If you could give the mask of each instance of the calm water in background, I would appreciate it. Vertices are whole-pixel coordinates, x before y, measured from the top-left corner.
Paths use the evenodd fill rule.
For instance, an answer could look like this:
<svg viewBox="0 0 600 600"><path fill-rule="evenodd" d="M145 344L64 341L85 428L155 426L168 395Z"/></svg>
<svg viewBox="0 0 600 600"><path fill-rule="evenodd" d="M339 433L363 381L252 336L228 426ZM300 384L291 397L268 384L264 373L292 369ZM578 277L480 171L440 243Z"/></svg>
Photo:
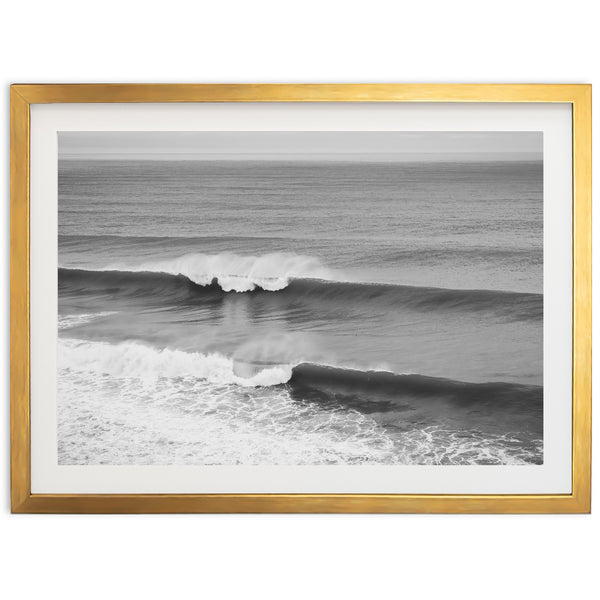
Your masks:
<svg viewBox="0 0 600 600"><path fill-rule="evenodd" d="M364 462L445 464L542 462L542 163L409 163L241 161L144 161L62 160L59 165L59 461L64 464L352 464Z"/></svg>

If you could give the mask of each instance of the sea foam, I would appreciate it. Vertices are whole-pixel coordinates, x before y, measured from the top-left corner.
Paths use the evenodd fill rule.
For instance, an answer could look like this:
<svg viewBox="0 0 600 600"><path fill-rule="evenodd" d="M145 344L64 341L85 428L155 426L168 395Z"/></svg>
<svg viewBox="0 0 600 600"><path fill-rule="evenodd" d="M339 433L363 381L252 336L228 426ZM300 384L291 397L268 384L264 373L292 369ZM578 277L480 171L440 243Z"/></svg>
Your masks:
<svg viewBox="0 0 600 600"><path fill-rule="evenodd" d="M215 279L224 291L246 292L259 288L269 291L276 291L286 288L292 278L330 279L333 273L314 257L289 253L272 253L259 256L243 256L231 253L225 253L213 255L196 253L162 261L155 261L134 265L111 265L102 270L118 270L136 272L161 272L176 275L183 275L199 285L210 285Z"/></svg>
<svg viewBox="0 0 600 600"><path fill-rule="evenodd" d="M85 371L117 378L135 378L151 386L159 377L174 378L192 377L205 380L210 383L225 385L229 384L244 387L257 387L278 385L287 382L292 374L293 364L281 364L265 366L248 377L242 377L236 374L234 359L215 353L207 354L170 349L157 349L134 342L126 342L111 344L106 342L84 341L72 339L59 339L59 368L77 371Z"/></svg>

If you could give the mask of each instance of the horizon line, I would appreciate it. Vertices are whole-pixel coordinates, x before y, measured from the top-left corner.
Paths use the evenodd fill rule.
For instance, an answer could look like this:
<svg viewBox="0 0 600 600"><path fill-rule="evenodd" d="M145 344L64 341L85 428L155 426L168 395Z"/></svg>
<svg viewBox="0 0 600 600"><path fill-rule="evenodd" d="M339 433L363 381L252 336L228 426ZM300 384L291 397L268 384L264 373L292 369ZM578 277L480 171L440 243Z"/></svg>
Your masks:
<svg viewBox="0 0 600 600"><path fill-rule="evenodd" d="M467 159L473 163L484 158L484 162L497 160L501 162L543 162L543 153L535 152L523 152L502 151L498 152L453 152L449 153L421 152L368 153L352 152L328 153L280 153L276 154L255 152L239 153L208 153L172 152L168 153L154 152L122 152L100 152L58 153L58 160L152 160L231 160L287 160L329 160L333 161L346 160L380 160L406 162L425 159L450 162L454 159Z"/></svg>

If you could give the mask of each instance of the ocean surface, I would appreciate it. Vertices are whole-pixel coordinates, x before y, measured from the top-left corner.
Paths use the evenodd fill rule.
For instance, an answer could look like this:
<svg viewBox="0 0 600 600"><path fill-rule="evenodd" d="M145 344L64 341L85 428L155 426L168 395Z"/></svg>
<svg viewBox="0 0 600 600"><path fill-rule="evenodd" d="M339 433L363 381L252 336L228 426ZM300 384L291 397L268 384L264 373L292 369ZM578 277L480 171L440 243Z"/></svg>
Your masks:
<svg viewBox="0 0 600 600"><path fill-rule="evenodd" d="M542 277L543 255L542 162L420 163L343 161L59 160L59 307L58 464L314 465L319 464L539 464L543 463Z"/></svg>

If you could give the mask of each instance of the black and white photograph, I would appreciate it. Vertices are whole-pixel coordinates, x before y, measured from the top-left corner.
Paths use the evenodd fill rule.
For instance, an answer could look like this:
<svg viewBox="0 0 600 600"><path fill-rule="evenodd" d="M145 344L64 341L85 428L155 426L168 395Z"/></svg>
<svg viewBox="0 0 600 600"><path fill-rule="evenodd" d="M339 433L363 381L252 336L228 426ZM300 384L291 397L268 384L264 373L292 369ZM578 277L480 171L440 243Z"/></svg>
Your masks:
<svg viewBox="0 0 600 600"><path fill-rule="evenodd" d="M543 135L535 131L341 131L97 132L75 131L58 133L58 335L57 450L60 465L543 465Z"/></svg>

